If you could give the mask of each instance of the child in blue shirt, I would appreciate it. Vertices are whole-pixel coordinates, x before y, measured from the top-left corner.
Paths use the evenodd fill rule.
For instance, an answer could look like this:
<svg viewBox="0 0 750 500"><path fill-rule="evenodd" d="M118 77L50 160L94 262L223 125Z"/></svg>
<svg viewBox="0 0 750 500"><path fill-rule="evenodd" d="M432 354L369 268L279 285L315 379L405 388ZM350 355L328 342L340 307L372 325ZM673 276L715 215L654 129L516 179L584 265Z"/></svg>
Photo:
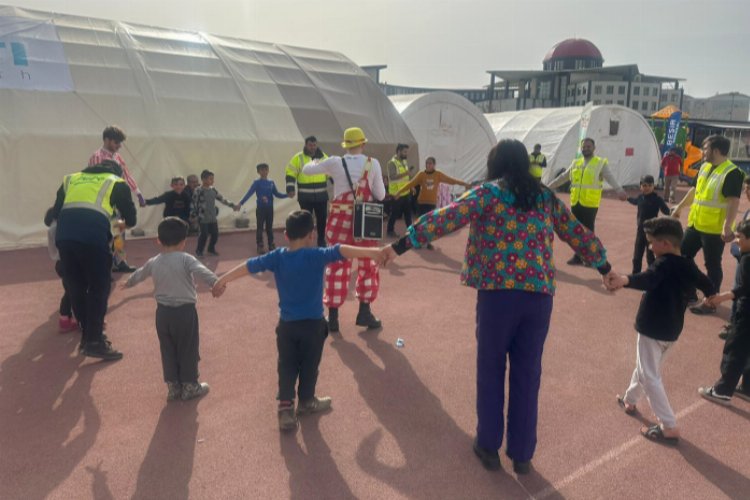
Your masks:
<svg viewBox="0 0 750 500"><path fill-rule="evenodd" d="M242 206L254 193L257 194L256 219L256 241L258 254L262 255L266 253L263 242L263 230L267 235L269 252L275 249L273 230L273 197L282 198L288 198L288 196L279 192L276 187L274 181L268 179L269 167L266 163L260 163L255 167L260 177L254 181L250 188L238 204Z"/></svg>
<svg viewBox="0 0 750 500"><path fill-rule="evenodd" d="M328 332L323 306L323 280L325 266L336 261L357 258L370 258L382 265L384 254L381 249L338 245L327 247L317 247L317 237L311 212L299 210L290 214L286 220L285 235L289 242L289 247L278 248L263 256L251 258L220 277L213 289L215 297L223 294L228 283L246 275L269 271L274 273L280 303L280 319L276 329L276 339L278 354L279 391L278 422L281 431L296 429L297 416L324 411L330 408L332 401L330 397L315 397L315 390L324 342ZM295 413L294 403L297 380L299 380L297 391L299 402Z"/></svg>

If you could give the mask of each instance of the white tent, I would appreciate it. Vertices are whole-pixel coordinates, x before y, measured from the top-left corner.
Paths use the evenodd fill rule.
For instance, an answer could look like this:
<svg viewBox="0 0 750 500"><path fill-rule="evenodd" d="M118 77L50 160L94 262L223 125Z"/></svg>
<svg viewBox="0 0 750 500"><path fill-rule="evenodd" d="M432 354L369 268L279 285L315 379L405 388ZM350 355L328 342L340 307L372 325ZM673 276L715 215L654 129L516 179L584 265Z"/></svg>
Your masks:
<svg viewBox="0 0 750 500"><path fill-rule="evenodd" d="M628 108L615 105L591 106L590 120L583 136L593 138L596 143L596 155L608 158L609 165L620 185L638 185L641 175L650 174L657 178L660 166L660 157L658 145L652 130L645 119L638 113ZM519 139L530 151L535 144L540 144L547 159L547 166L542 178L543 182L551 182L557 174L569 166L579 149L581 117L584 107L534 109L523 111L485 114L498 139Z"/></svg>
<svg viewBox="0 0 750 500"><path fill-rule="evenodd" d="M206 168L215 172L217 189L232 201L239 201L256 177L255 164L265 162L271 166L271 177L283 191L285 167L292 155L301 150L304 136L315 135L327 154L340 154L343 129L353 126L361 127L369 140L367 151L382 162L390 157L397 141L417 145L406 124L372 79L352 61L337 53L236 39L0 6L0 165L4 195L0 199L0 248L13 248L42 243L45 237L42 218L65 174L82 169L93 151L101 147L101 132L107 124L118 124L129 136L120 151L146 197L153 197L168 189L171 176L197 173ZM161 216L162 206L139 210L139 226L152 234ZM276 224L283 224L285 214L297 206L295 200L276 200ZM220 224L232 224L232 210L220 205ZM245 207L255 208L254 198Z"/></svg>
<svg viewBox="0 0 750 500"><path fill-rule="evenodd" d="M451 92L436 92L425 94L389 96L391 100L409 127L419 146L420 153L419 164L421 169L427 157L432 156L436 158L438 169L453 177L469 182L483 178L486 174L486 162L489 151L496 143L495 135L487 120L478 108L462 96Z"/></svg>

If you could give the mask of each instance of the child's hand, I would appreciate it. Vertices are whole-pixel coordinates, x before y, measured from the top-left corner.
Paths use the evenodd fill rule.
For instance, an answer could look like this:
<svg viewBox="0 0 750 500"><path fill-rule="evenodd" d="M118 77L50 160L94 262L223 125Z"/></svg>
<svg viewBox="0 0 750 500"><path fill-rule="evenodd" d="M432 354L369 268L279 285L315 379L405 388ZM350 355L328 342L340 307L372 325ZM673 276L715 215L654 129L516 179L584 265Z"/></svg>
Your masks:
<svg viewBox="0 0 750 500"><path fill-rule="evenodd" d="M226 290L226 283L225 283L221 281L217 281L211 289L212 295L215 299L221 297Z"/></svg>
<svg viewBox="0 0 750 500"><path fill-rule="evenodd" d="M621 275L613 271L604 276L603 281L606 288L610 291L614 291L618 290L628 284L628 280L627 276Z"/></svg>
<svg viewBox="0 0 750 500"><path fill-rule="evenodd" d="M382 266L385 267L390 263L396 259L398 255L390 244L386 246L381 248L380 250L383 260Z"/></svg>

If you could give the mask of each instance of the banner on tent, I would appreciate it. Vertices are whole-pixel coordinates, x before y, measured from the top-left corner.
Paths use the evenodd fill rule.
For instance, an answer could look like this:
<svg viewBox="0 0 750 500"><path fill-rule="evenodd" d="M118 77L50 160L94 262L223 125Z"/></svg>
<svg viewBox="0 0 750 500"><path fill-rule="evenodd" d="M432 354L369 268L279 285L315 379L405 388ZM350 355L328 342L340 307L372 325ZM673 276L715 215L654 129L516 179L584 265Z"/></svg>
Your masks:
<svg viewBox="0 0 750 500"><path fill-rule="evenodd" d="M51 23L30 22L24 18L2 17L0 21L0 88L7 89L57 91L74 91L74 86L62 44L59 39L55 26Z"/></svg>

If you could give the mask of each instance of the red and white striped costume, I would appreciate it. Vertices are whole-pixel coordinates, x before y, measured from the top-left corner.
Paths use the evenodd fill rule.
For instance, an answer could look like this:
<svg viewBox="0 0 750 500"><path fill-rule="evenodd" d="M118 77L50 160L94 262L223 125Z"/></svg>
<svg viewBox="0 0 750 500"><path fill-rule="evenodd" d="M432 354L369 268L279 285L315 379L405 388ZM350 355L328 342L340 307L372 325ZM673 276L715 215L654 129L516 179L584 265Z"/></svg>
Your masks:
<svg viewBox="0 0 750 500"><path fill-rule="evenodd" d="M353 235L353 204L354 196L343 167L342 157L332 156L324 160L307 164L303 169L303 173L308 174L327 173L334 181L335 195L330 207L326 228L326 240L329 245L344 244L365 247L377 247L379 242L371 240L354 240ZM358 198L362 201L383 200L385 193L380 165L376 159L360 154L348 154L343 157L346 161ZM347 296L353 262L347 260L328 265L325 272L324 306L331 308L341 307ZM355 290L359 302L370 303L377 298L379 287L379 267L370 259L359 259Z"/></svg>

